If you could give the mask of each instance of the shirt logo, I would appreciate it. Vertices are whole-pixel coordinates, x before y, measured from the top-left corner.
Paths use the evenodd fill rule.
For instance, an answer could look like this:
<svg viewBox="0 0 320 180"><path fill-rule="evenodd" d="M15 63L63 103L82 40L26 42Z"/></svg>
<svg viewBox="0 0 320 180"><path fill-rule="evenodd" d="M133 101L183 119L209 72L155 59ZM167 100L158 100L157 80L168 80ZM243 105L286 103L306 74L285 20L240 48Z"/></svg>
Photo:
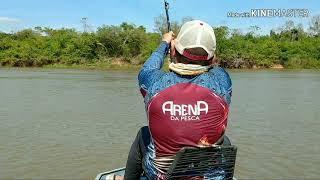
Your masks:
<svg viewBox="0 0 320 180"><path fill-rule="evenodd" d="M198 117L202 114L207 114L208 112L208 104L204 101L197 101L197 103L195 104L174 104L173 101L166 101L162 106L162 110L164 114L169 113L170 113L171 119L172 120L183 121L187 121L200 120L200 117Z"/></svg>

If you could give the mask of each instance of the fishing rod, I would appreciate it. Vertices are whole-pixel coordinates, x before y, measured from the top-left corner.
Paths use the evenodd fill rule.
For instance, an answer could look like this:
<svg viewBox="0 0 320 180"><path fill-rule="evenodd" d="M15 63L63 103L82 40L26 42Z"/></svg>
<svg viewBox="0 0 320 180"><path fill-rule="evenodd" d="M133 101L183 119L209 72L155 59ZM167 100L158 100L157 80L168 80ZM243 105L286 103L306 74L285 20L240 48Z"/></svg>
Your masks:
<svg viewBox="0 0 320 180"><path fill-rule="evenodd" d="M171 31L171 27L169 15L169 3L165 0L164 1L165 8L166 14L167 28L168 33L169 32Z"/></svg>
<svg viewBox="0 0 320 180"><path fill-rule="evenodd" d="M166 15L167 28L167 32L170 32L171 30L171 25L169 15L169 3L165 0L164 1L164 3ZM174 63L176 62L175 57L172 56L170 48L171 48L171 44L170 42L169 47L168 54L170 54L169 59L170 62L174 62Z"/></svg>

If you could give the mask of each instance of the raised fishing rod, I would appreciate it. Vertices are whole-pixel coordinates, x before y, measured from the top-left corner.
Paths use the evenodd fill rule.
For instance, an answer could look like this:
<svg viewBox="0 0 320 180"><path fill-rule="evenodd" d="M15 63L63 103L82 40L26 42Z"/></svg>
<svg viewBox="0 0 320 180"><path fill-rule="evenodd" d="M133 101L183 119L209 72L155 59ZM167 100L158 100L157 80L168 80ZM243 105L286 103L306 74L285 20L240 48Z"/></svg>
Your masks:
<svg viewBox="0 0 320 180"><path fill-rule="evenodd" d="M165 0L164 1L166 15L167 27L167 32L170 32L171 31L171 27L169 15L169 3Z"/></svg>
<svg viewBox="0 0 320 180"><path fill-rule="evenodd" d="M164 3L166 15L167 28L167 32L170 32L171 30L171 25L169 15L169 3L165 0L164 1ZM168 55L169 54L170 54L169 59L170 62L172 62L176 63L175 57L171 56L172 55L170 50L171 46L171 42L169 45Z"/></svg>

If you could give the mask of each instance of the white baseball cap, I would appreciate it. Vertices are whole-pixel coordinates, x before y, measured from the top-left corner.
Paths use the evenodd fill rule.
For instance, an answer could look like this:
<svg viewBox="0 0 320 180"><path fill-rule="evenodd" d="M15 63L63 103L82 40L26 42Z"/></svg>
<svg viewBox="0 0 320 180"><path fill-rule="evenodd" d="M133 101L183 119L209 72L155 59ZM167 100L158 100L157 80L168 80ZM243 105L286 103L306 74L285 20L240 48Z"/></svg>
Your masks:
<svg viewBox="0 0 320 180"><path fill-rule="evenodd" d="M216 40L213 28L208 24L202 21L198 20L194 20L192 21L186 22L181 28L181 29L177 37L175 47L178 52L182 55L192 60L208 60L212 58L216 49ZM203 56L193 55L189 53L186 49L195 48L199 48L199 47L204 49L208 54L208 56Z"/></svg>

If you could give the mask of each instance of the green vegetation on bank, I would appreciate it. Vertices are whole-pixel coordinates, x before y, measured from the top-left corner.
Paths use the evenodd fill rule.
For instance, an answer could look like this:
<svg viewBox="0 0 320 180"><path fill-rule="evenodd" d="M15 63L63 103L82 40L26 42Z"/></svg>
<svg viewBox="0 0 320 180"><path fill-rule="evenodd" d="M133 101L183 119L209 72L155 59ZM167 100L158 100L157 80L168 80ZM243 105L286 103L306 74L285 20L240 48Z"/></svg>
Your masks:
<svg viewBox="0 0 320 180"><path fill-rule="evenodd" d="M102 67L110 69L137 68L143 63L158 45L160 41L162 32L165 28L164 18L160 16L155 19L155 27L157 32L153 33L147 32L143 26L137 26L133 24L123 23L117 26L102 26L98 28L96 32L78 32L74 29L53 29L44 27L37 27L33 29L27 29L12 33L0 33L0 66L29 67L66 67L64 66L96 68ZM231 29L225 26L219 27L214 27L217 40L217 55L220 65L227 68L269 68L276 64L280 64L287 68L320 68L320 16L315 16L310 21L310 25L306 31L301 25L296 25L290 20L284 25L276 30L272 30L268 35L259 35L260 28L256 26L252 26L250 32L244 33L237 29ZM181 23L173 22L173 29L177 32L182 23L192 18L184 18Z"/></svg>

